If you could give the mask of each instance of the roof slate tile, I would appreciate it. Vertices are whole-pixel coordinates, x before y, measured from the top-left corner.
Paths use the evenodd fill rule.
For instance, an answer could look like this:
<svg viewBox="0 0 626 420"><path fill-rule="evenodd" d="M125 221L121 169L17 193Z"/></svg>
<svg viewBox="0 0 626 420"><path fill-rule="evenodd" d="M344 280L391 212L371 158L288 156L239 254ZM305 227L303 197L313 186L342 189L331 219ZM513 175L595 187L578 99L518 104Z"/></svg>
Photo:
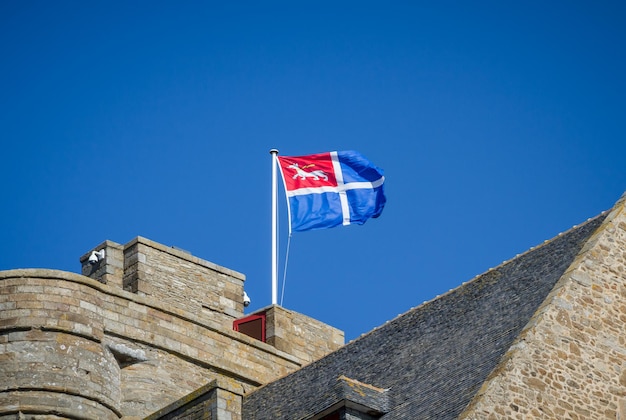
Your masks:
<svg viewBox="0 0 626 420"><path fill-rule="evenodd" d="M591 235L604 220L605 215L600 215L516 257L433 300L417 307L346 345L340 349L292 374L260 388L244 398L243 419L306 419L337 402L333 388L340 375L383 389L389 389L390 411L380 418L385 420L414 418L425 419L452 419L457 417L469 403L489 374L497 364Z"/></svg>

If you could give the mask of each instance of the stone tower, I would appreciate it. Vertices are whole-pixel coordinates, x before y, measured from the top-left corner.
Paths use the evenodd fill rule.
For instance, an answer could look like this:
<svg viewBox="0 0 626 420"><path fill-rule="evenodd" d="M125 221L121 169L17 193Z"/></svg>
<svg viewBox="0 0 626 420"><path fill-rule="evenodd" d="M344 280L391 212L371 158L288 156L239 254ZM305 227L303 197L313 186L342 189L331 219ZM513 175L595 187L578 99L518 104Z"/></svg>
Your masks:
<svg viewBox="0 0 626 420"><path fill-rule="evenodd" d="M213 398L204 409L214 413L213 418L240 419L241 399L244 394L272 380L285 375L342 346L345 337L341 331L312 319L276 306L264 308L251 315L263 321L263 337L259 339L234 330L232 325L244 318L243 289L245 277L241 274L193 256L188 253L139 237L122 246L108 240L81 256L82 275L55 270L27 269L0 272L0 418L141 419L195 392L205 392Z"/></svg>

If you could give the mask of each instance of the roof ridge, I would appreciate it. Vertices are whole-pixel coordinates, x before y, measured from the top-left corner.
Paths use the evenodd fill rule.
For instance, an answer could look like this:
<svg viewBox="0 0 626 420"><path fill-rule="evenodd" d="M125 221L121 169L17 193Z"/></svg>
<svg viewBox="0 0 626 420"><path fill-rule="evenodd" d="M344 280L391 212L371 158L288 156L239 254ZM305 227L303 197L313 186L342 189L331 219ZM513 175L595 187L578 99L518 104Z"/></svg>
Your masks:
<svg viewBox="0 0 626 420"><path fill-rule="evenodd" d="M474 277L443 293L439 294L428 300L424 301L420 304L411 308L378 326L348 342L344 347L362 339L374 333L383 328L390 323L410 313L421 309L439 299L470 285L490 272L497 270L525 256L530 253L542 248L550 244L558 238L586 225L603 216L612 210L605 210L593 217L588 218L587 220L579 224L575 225L563 232L561 232L549 239L545 240L541 243L531 247L525 251L517 254L513 257L500 263L500 264L474 276Z"/></svg>

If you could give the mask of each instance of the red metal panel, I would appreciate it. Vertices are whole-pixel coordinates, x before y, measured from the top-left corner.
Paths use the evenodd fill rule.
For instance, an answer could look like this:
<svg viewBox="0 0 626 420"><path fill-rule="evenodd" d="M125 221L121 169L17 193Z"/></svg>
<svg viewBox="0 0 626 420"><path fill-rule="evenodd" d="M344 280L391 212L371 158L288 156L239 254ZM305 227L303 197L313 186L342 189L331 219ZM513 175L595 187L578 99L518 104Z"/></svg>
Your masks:
<svg viewBox="0 0 626 420"><path fill-rule="evenodd" d="M233 322L233 329L263 342L267 341L266 340L266 316L264 312L263 313L255 314L242 318Z"/></svg>

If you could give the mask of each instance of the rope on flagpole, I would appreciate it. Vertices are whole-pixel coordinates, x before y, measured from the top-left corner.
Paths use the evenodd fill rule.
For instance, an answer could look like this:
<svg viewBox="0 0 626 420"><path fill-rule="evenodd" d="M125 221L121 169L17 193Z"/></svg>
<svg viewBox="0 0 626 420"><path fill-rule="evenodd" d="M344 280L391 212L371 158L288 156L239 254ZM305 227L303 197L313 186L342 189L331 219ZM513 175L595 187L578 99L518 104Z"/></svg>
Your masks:
<svg viewBox="0 0 626 420"><path fill-rule="evenodd" d="M287 246L286 250L285 261L283 277L283 281L281 293L281 301L280 306L283 306L284 295L286 282L287 267L288 263L289 254L291 238L291 232L288 237Z"/></svg>

